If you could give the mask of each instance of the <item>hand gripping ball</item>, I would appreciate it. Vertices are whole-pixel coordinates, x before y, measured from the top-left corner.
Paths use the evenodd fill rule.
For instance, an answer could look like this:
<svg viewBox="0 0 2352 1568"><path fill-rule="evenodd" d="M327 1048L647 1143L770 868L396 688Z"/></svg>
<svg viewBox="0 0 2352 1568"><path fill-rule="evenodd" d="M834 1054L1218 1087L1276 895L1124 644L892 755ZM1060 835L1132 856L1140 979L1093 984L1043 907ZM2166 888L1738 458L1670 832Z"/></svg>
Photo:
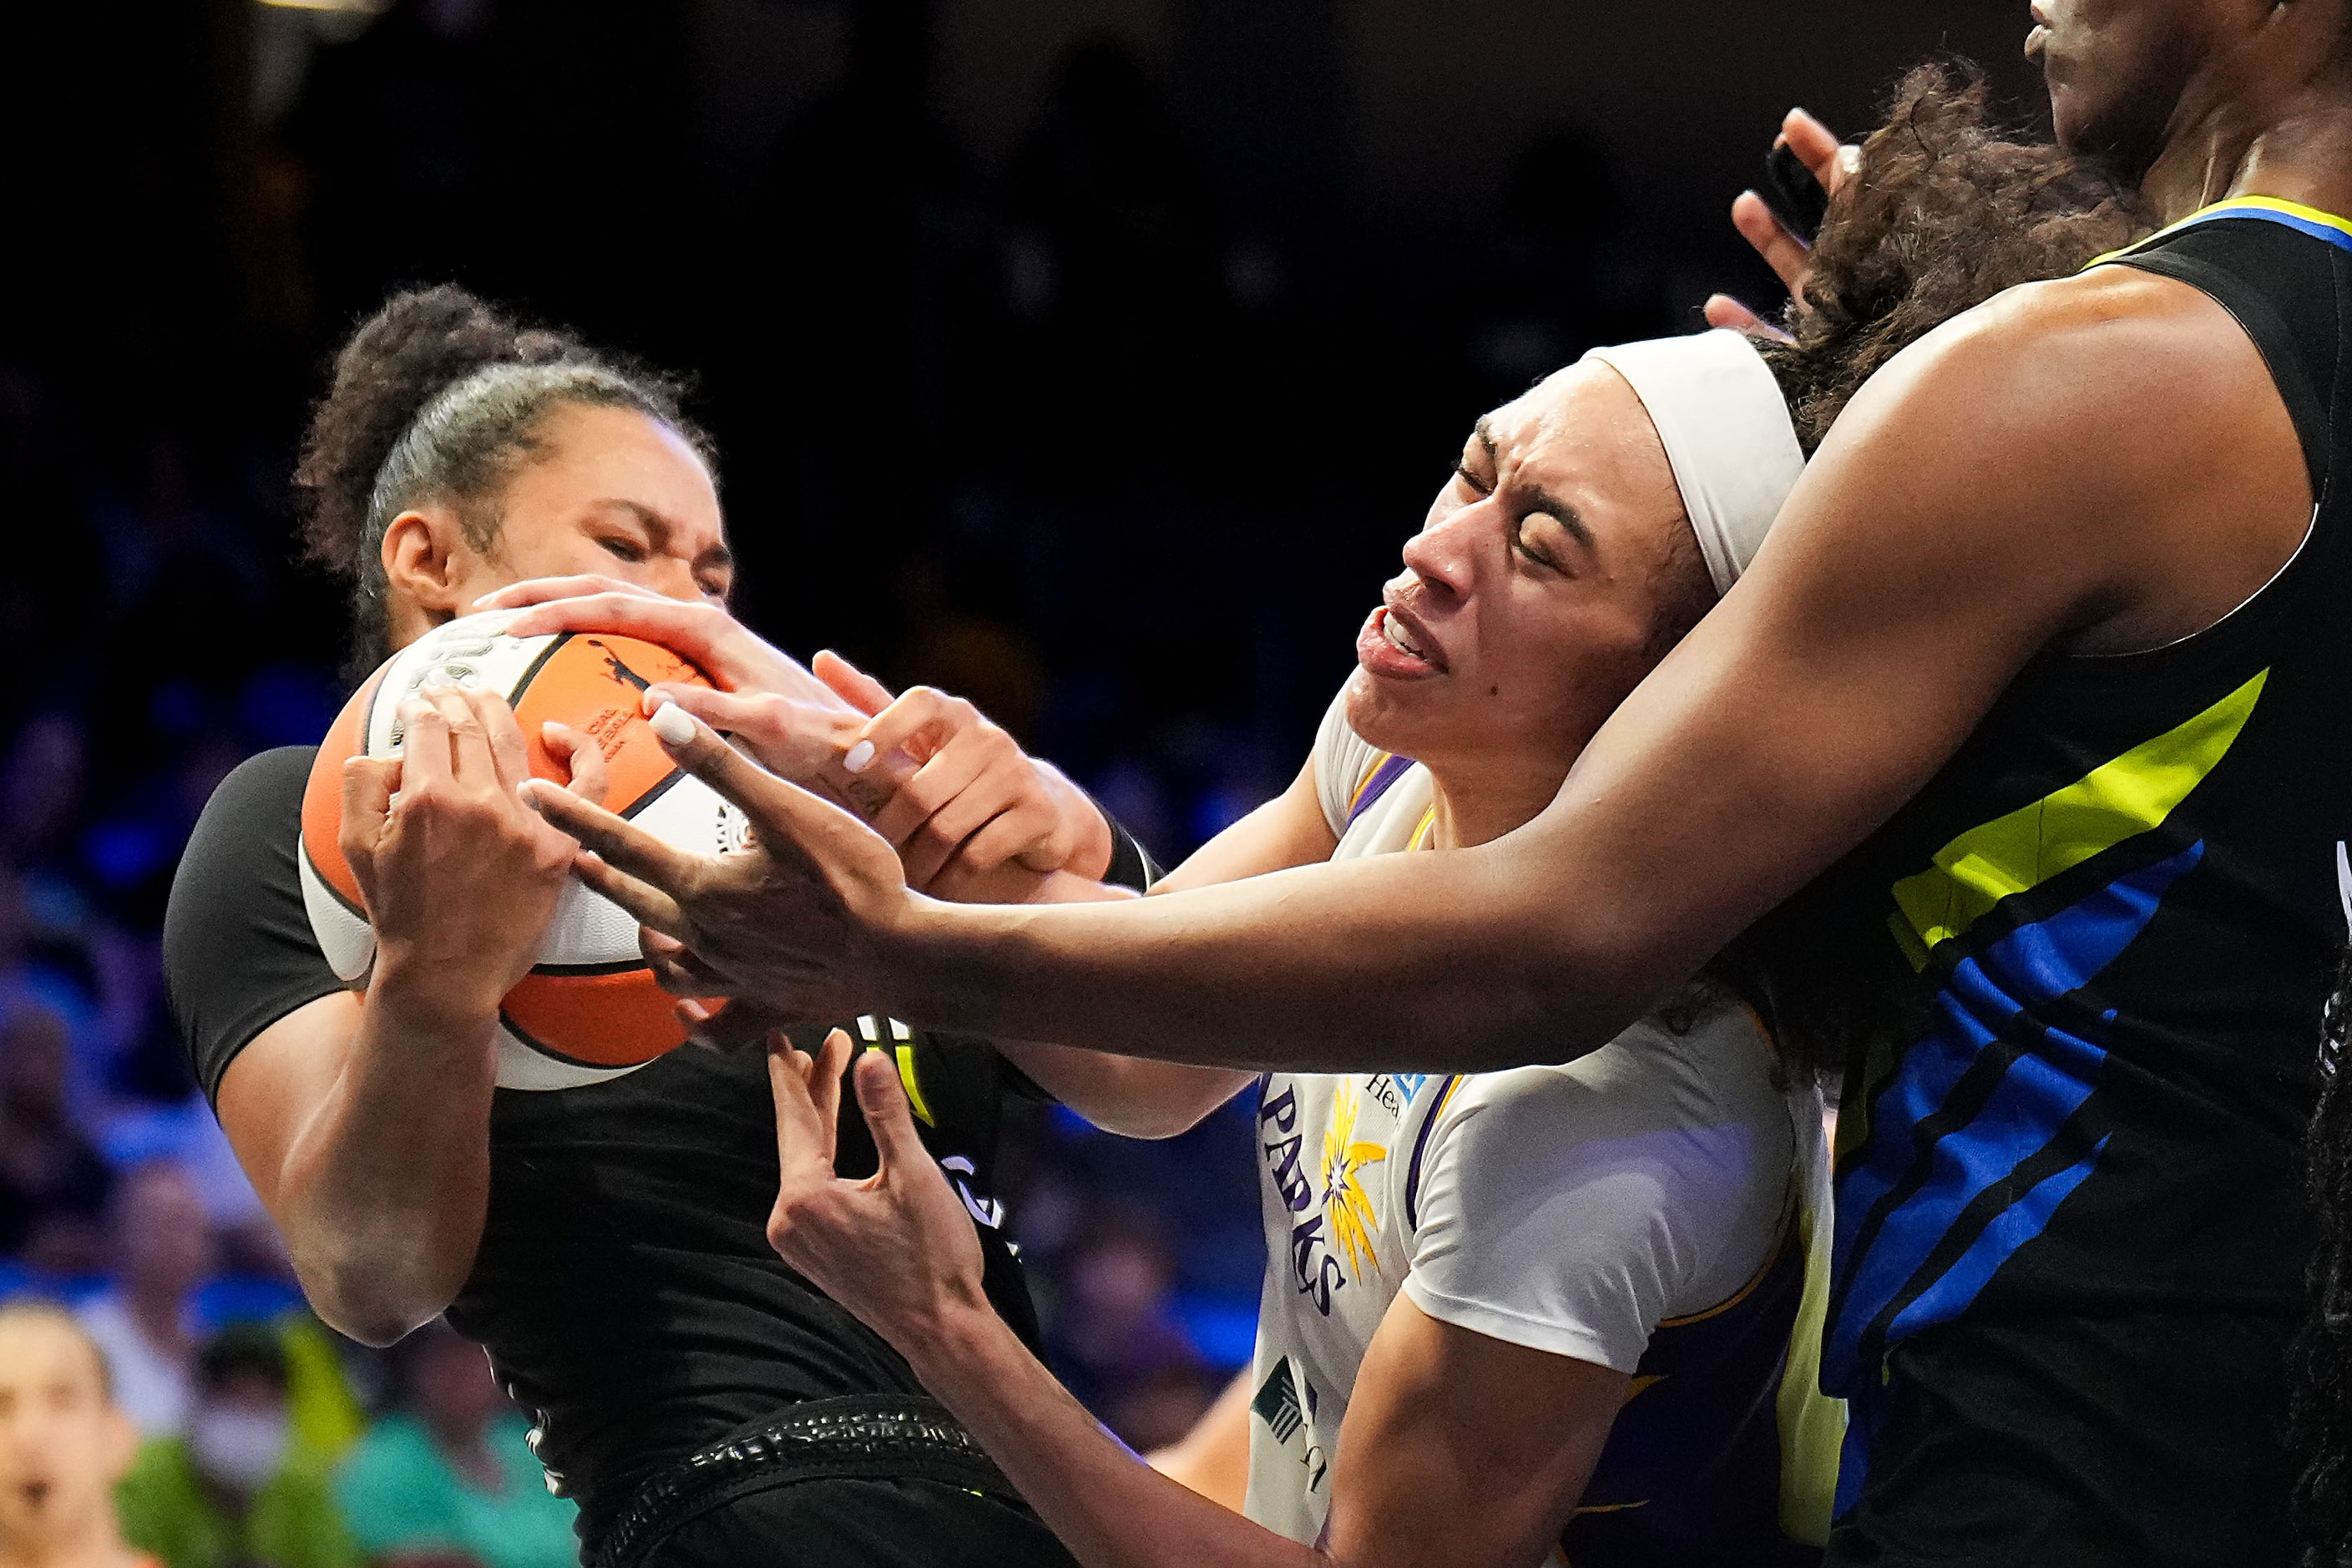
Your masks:
<svg viewBox="0 0 2352 1568"><path fill-rule="evenodd" d="M303 800L299 858L301 887L311 927L331 966L345 981L359 982L372 964L375 945L359 888L339 847L342 764L352 754L398 756L403 738L396 716L404 700L430 678L476 684L504 695L517 714L535 775L564 784L569 771L544 749L540 726L552 719L599 745L611 778L604 805L672 846L705 855L740 847L744 837L741 816L700 781L675 767L641 714L642 692L654 682L711 684L697 668L658 645L622 636L583 632L519 638L503 635L511 611L474 616L446 624L398 653L373 676L343 709L319 750ZM503 998L496 1043L499 1087L524 1090L562 1089L610 1079L634 1070L683 1043L685 1029L643 959L635 919L574 879L562 894L532 971Z"/></svg>

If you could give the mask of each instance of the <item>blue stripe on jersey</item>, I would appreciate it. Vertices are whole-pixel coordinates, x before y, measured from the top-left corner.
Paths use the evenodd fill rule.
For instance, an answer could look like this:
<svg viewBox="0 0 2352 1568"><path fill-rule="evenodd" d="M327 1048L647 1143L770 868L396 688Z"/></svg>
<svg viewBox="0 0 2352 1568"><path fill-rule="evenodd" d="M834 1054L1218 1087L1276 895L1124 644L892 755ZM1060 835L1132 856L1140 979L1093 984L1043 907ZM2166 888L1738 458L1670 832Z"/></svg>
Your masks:
<svg viewBox="0 0 2352 1568"><path fill-rule="evenodd" d="M2352 232L2347 229L2342 219L2290 204L2263 205L2233 201L2224 202L2188 218L2176 227L2230 218L2252 219L2275 223L2352 253Z"/></svg>
<svg viewBox="0 0 2352 1568"><path fill-rule="evenodd" d="M1839 1181L1836 1226L1837 1288L1823 1353L1823 1388L1851 1396L1871 1383L1884 1340L1902 1337L1879 1321L1907 1290L1935 1283L1918 1277L1972 1205L2047 1147L2092 1092L2105 1056L2101 1047L2054 1027L2019 1030L2026 1008L2043 1006L2087 984L2147 926L2167 889L2201 858L2202 841L2170 858L2128 873L2049 919L2019 928L1957 965L1933 1002L1937 1022L1904 1056L1893 1079L1872 1103L1872 1133L1863 1161ZM2015 1237L1992 1261L1994 1268L2042 1226L2030 1209L2002 1233ZM1943 1310L1915 1317L1906 1312L1904 1334L1949 1318Z"/></svg>
<svg viewBox="0 0 2352 1568"><path fill-rule="evenodd" d="M1958 1315L2093 1171L2107 1139L2074 1150L2083 1130L2069 1126L2093 1093L2106 1055L2099 1046L2053 1026L2033 1027L2025 1014L2084 987L2147 926L2168 889L2202 859L2203 841L2123 876L2045 920L2018 928L1956 964L1934 1000L1935 1024L1906 1051L1893 1079L1873 1102L1870 1140L1858 1164L1841 1176L1836 1195L1834 1288L1822 1352L1822 1387L1851 1402L1834 1514L1843 1515L1861 1494L1872 1439L1885 1414L1881 1363L1887 1346ZM2030 1173L2031 1185L2011 1196L2010 1186ZM1955 1252L1970 1224L1981 1227Z"/></svg>

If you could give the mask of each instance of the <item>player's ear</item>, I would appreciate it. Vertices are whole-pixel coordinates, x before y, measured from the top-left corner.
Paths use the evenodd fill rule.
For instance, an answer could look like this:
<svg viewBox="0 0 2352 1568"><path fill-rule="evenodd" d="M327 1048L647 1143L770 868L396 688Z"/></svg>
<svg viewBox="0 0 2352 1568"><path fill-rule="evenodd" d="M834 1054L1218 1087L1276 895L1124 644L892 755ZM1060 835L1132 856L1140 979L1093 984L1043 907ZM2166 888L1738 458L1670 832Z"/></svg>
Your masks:
<svg viewBox="0 0 2352 1568"><path fill-rule="evenodd" d="M457 515L447 508L434 506L404 510L387 527L381 549L381 562L393 595L406 599L436 619L466 613L459 590L470 578L471 552Z"/></svg>

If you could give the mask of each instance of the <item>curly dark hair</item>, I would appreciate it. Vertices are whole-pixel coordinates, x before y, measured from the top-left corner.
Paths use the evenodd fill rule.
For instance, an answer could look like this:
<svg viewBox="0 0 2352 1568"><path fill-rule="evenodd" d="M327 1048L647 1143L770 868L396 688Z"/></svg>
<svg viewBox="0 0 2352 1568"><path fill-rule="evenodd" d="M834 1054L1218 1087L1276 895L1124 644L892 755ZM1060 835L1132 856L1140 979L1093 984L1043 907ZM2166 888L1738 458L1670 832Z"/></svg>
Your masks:
<svg viewBox="0 0 2352 1568"><path fill-rule="evenodd" d="M388 655L388 616L380 552L385 530L401 509L429 500L456 505L470 543L485 549L497 540L498 500L508 480L541 448L534 434L548 412L565 405L625 407L667 425L693 445L716 479L716 451L707 435L683 414L684 382L590 346L570 331L525 326L460 287L445 285L397 293L359 326L335 357L330 388L312 412L292 479L305 553L352 585L354 668L368 670Z"/></svg>
<svg viewBox="0 0 2352 1568"><path fill-rule="evenodd" d="M2352 1035L2352 960L2347 960L2324 1015L2318 1064L2319 1096L2305 1145L2305 1182L2315 1242L2307 1274L2308 1313L2292 1355L2291 1437L2299 1464L2294 1503L2305 1543L2304 1568L2352 1568L2352 1083L2347 1082L2347 1041Z"/></svg>
<svg viewBox="0 0 2352 1568"><path fill-rule="evenodd" d="M1982 71L1957 58L1916 67L1898 80L1883 126L1862 142L1858 164L1833 198L1813 248L1810 276L1781 320L1790 341L1759 344L1788 400L1802 448L1812 454L1859 388L1907 345L2011 286L2066 276L2147 232L2152 222L2139 195L2097 163L2027 139L1994 120ZM1833 868L1755 925L1710 965L1709 977L1755 1005L1771 1025L1784 1066L1792 1070L1835 1070L1875 1044L1909 1037L1924 1022L1881 972L1883 891L1851 885L1843 868Z"/></svg>
<svg viewBox="0 0 2352 1568"><path fill-rule="evenodd" d="M2136 189L2101 164L2029 140L1993 119L1987 79L1974 64L1953 58L1922 65L1905 74L1893 91L1885 123L1861 144L1859 165L1834 196L1812 251L1811 275L1782 321L1790 342L1766 344L1762 351L1789 399L1801 446L1811 455L1859 387L1903 349L1942 323L2019 284L2066 276L2104 252L2122 247L2151 227L2150 211Z"/></svg>

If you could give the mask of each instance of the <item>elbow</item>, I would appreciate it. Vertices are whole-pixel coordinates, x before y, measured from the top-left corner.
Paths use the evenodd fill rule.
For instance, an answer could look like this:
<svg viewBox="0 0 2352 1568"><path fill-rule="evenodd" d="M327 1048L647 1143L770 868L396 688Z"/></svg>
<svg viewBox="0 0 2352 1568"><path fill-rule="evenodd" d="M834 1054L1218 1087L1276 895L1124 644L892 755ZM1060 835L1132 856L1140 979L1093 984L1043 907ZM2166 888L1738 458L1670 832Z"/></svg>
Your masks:
<svg viewBox="0 0 2352 1568"><path fill-rule="evenodd" d="M385 1266L381 1259L359 1255L355 1249L340 1249L343 1255L331 1258L296 1257L296 1273L310 1307L323 1322L341 1335L371 1348L385 1349L439 1315L456 1297L458 1285L421 1270L404 1270Z"/></svg>
<svg viewBox="0 0 2352 1568"><path fill-rule="evenodd" d="M317 1316L338 1333L371 1349L387 1349L440 1314L447 1301L427 1305L422 1298L368 1289L320 1289L304 1278L305 1294Z"/></svg>
<svg viewBox="0 0 2352 1568"><path fill-rule="evenodd" d="M1196 1127L1216 1108L1212 1105L1200 1107L1139 1109L1124 1107L1099 1116L1087 1115L1087 1120L1102 1130L1122 1137L1141 1141L1162 1141L1178 1137Z"/></svg>

